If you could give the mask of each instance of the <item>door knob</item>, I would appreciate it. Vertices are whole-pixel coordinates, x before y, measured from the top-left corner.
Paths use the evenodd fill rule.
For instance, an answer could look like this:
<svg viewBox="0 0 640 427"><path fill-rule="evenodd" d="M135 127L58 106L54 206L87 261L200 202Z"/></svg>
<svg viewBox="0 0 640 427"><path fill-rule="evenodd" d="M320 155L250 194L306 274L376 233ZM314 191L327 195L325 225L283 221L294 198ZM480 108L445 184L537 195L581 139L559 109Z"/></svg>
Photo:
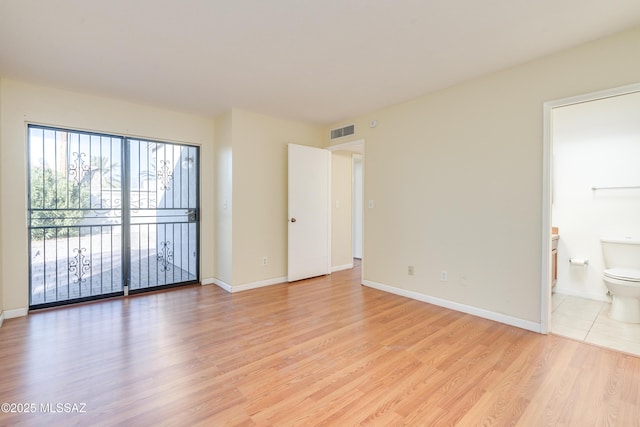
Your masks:
<svg viewBox="0 0 640 427"><path fill-rule="evenodd" d="M297 221L295 217L292 217L291 220L292 223L295 223Z"/></svg>

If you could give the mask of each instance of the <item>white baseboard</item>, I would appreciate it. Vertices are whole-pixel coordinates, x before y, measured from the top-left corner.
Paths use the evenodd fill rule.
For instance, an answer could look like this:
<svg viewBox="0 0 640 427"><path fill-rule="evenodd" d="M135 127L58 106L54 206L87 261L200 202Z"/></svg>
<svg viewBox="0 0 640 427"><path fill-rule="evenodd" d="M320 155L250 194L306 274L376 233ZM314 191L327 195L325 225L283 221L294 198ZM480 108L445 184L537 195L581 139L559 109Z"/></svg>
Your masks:
<svg viewBox="0 0 640 427"><path fill-rule="evenodd" d="M541 324L534 322L525 320L479 308L458 303L399 288L367 280L363 280L363 285L394 294L417 300L457 311L473 315L531 331L541 333Z"/></svg>
<svg viewBox="0 0 640 427"><path fill-rule="evenodd" d="M351 269L353 268L353 263L349 263L351 264L347 264L336 266L331 267L331 271L332 273L334 272Z"/></svg>
<svg viewBox="0 0 640 427"><path fill-rule="evenodd" d="M245 284L237 285L232 286L232 292L238 292L258 288L277 284L281 284L287 282L287 276L283 277L280 277L253 282Z"/></svg>
<svg viewBox="0 0 640 427"><path fill-rule="evenodd" d="M214 284L216 279L212 278L206 278L201 280L201 284L202 286Z"/></svg>
<svg viewBox="0 0 640 427"><path fill-rule="evenodd" d="M26 316L28 314L28 310L26 307L22 308L21 308L9 310L4 310L3 315L4 315L4 319L9 319L13 318Z"/></svg>
<svg viewBox="0 0 640 427"><path fill-rule="evenodd" d="M0 326L1 328L4 321L4 312L0 312Z"/></svg>
<svg viewBox="0 0 640 427"><path fill-rule="evenodd" d="M592 300L606 302L611 302L611 299L606 294L594 293L578 291L572 289L562 288L557 286L553 288L553 292L559 294L579 297Z"/></svg>
<svg viewBox="0 0 640 427"><path fill-rule="evenodd" d="M211 282L206 284L214 284L218 286L224 290L230 293L232 292L232 286L221 280L216 278L213 278ZM203 280L203 286L205 283Z"/></svg>
<svg viewBox="0 0 640 427"><path fill-rule="evenodd" d="M260 281L252 282L246 284L236 285L231 285L219 279L215 278L202 280L202 285L214 284L218 286L228 292L231 293L239 292L282 283L287 282L287 277L277 277L279 278L268 279Z"/></svg>

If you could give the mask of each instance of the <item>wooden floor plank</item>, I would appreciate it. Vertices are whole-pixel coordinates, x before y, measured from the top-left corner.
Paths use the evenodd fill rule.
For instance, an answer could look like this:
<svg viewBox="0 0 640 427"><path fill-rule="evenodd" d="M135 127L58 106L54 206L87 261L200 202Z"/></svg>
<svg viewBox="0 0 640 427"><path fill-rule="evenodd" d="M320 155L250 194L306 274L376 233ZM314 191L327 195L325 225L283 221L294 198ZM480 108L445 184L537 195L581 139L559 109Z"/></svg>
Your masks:
<svg viewBox="0 0 640 427"><path fill-rule="evenodd" d="M640 426L640 358L560 337L542 335L361 286L359 264L356 268L313 279L230 294L214 286L194 286L36 312L26 317L6 320L0 331L0 402L37 404L37 413L0 413L0 425L44 426L91 425L245 426L460 425L582 426L587 425ZM43 413L47 405L85 403L84 413Z"/></svg>

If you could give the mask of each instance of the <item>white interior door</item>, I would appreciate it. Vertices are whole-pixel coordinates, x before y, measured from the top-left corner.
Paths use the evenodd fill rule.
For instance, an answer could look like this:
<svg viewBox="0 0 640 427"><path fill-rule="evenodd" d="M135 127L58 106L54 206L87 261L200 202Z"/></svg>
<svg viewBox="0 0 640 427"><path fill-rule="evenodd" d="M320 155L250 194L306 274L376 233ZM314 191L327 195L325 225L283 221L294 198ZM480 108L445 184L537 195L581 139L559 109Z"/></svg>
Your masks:
<svg viewBox="0 0 640 427"><path fill-rule="evenodd" d="M329 151L321 149L293 144L288 144L288 282L330 273L330 220L331 156Z"/></svg>

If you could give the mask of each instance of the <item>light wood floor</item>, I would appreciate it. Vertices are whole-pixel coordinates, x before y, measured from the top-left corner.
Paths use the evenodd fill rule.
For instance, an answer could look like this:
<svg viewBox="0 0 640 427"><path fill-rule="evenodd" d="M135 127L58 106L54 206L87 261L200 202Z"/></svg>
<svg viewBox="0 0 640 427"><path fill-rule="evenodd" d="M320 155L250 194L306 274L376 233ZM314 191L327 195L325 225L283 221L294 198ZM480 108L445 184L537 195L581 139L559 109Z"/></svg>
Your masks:
<svg viewBox="0 0 640 427"><path fill-rule="evenodd" d="M7 320L0 330L0 402L35 403L40 413L42 404L86 404L85 413L0 414L0 425L124 425L141 426L164 425L258 425L262 426L315 425L388 425L437 426L441 425L604 426L640 426L640 358L552 335L545 336L360 286L358 268L321 278L230 294L214 286L192 287L34 313L27 317Z"/></svg>

